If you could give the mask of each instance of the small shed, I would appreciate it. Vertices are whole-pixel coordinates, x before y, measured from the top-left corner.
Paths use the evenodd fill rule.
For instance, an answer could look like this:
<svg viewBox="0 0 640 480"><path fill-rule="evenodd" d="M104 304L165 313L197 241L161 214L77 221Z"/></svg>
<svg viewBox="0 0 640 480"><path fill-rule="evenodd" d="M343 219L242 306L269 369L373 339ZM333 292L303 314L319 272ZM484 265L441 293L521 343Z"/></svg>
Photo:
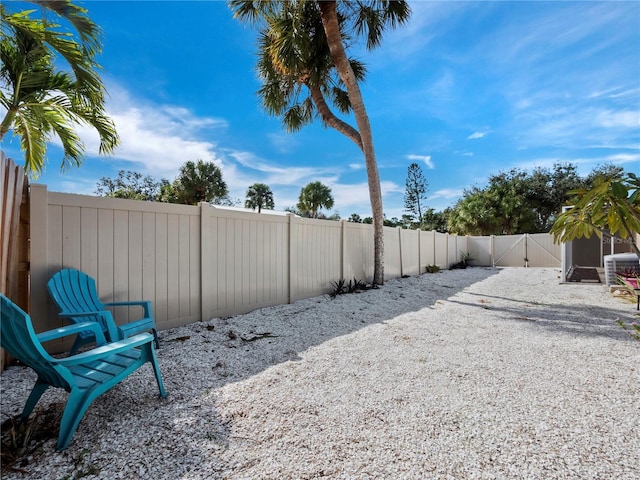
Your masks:
<svg viewBox="0 0 640 480"><path fill-rule="evenodd" d="M588 273L602 271L606 274L605 256L610 264L614 259L618 264L622 265L621 261L627 262L631 261L638 265L637 255L634 259L629 260L634 254L630 239L623 239L604 232L601 237L594 235L589 238L581 238L566 242L562 245L561 265L562 271L561 282L581 281L585 279L599 281L599 274L597 279ZM615 282L615 275L604 275L608 286Z"/></svg>

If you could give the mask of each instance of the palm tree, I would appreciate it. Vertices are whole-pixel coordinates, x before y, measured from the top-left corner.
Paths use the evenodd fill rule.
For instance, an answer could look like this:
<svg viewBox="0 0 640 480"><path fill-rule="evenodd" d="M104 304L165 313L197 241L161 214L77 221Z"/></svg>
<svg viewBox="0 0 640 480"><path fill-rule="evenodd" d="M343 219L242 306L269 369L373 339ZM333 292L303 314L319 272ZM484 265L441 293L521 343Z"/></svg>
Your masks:
<svg viewBox="0 0 640 480"><path fill-rule="evenodd" d="M367 48L373 48L379 45L384 30L390 25L394 27L405 22L411 11L405 1L391 1L375 0L370 2L356 1L299 1L287 0L268 2L255 2L248 0L230 0L236 18L250 22L262 22L260 35L258 69L263 81L259 94L268 112L274 115L281 115L286 129L294 131L311 122L318 114L324 123L349 137L364 154L367 173L374 228L374 284L382 284L384 280L383 210L379 176L370 125L358 83L364 77L365 69L361 63L347 57L343 43L361 35L367 35ZM329 107L328 100L341 113L354 112L357 129L337 117ZM302 94L305 88L309 91L307 96Z"/></svg>
<svg viewBox="0 0 640 480"><path fill-rule="evenodd" d="M635 234L640 233L640 178L632 173L612 173L599 176L595 178L590 189L580 189L569 192L574 198L568 202L574 205L558 217L550 231L554 236L554 240L564 242L583 237L590 238L593 233L601 237L603 230L608 230L611 235L619 235L623 238L629 238L634 251L640 258L640 250L635 240Z"/></svg>
<svg viewBox="0 0 640 480"><path fill-rule="evenodd" d="M262 208L273 209L275 205L272 192L268 185L261 183L255 183L248 188L246 195L245 208L258 209L258 213L260 213Z"/></svg>
<svg viewBox="0 0 640 480"><path fill-rule="evenodd" d="M197 162L187 161L180 169L179 175L172 184L170 189L165 188L165 193L169 195L165 200L171 203L178 203L194 205L200 202L208 202L217 204L226 201L228 194L228 188L222 177L222 171L218 166L211 162L205 162L199 159Z"/></svg>
<svg viewBox="0 0 640 480"><path fill-rule="evenodd" d="M35 177L44 169L47 140L56 135L62 143L64 152L62 167L82 164L84 145L74 129L77 125L88 124L98 132L100 139L99 153L104 154L112 153L119 141L115 126L105 113L105 90L97 71L99 67L94 58L100 51L99 28L88 18L86 10L73 4L69 0L33 2L62 19L70 22L80 39L80 44L73 39L73 33L62 30L60 25L43 18L31 18L32 10L9 14L4 5L0 5L1 23L0 52L0 103L6 112L0 123L0 141L11 129L20 139L21 147L25 154L25 170ZM70 71L58 71L55 61L59 56L70 66Z"/></svg>
<svg viewBox="0 0 640 480"><path fill-rule="evenodd" d="M300 212L304 214L308 214L311 218L318 218L318 210L321 208L331 209L335 203L329 187L318 181L310 183L301 189L299 200L297 207Z"/></svg>

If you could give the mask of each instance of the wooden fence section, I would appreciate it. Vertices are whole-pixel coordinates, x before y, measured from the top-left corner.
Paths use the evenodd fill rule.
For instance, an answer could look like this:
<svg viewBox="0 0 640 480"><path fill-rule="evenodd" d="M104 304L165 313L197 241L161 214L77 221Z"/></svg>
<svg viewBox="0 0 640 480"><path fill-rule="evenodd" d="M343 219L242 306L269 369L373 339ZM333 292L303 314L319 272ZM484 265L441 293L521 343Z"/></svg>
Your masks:
<svg viewBox="0 0 640 480"><path fill-rule="evenodd" d="M158 329L165 329L219 316L228 316L331 292L332 283L340 279L369 281L373 275L373 233L371 225L300 218L290 214L280 216L222 209L206 204L188 206L48 192L45 185L31 185L31 310L36 331L47 329L59 322L46 290L46 283L52 274L64 267L79 268L96 279L101 299L106 302L144 299L152 301ZM529 266L560 266L560 246L554 245L547 234L503 237L462 237L434 232L414 231L385 227L385 279L424 273L427 264L447 268L468 253L474 259L472 265L489 266L523 265L527 257ZM126 322L138 313L121 307L113 312L118 322Z"/></svg>
<svg viewBox="0 0 640 480"><path fill-rule="evenodd" d="M17 166L13 161L5 156L4 152L0 152L0 197L1 201L0 216L0 292L12 300L24 310L29 311L29 241L28 181L22 167ZM4 353L0 349L0 372L4 367L7 359Z"/></svg>

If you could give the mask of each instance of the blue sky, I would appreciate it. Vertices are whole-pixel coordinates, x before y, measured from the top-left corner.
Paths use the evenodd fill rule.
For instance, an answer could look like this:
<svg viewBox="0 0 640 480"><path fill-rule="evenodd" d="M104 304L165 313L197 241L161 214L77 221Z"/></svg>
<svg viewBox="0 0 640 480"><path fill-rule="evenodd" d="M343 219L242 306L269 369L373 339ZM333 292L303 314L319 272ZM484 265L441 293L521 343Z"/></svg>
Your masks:
<svg viewBox="0 0 640 480"><path fill-rule="evenodd" d="M550 167L557 162L574 162L582 175L607 162L640 174L640 2L441 2L411 2L413 13L408 25L387 34L382 46L373 52L354 52L369 68L362 92L372 126L386 217L400 217L404 212L404 197L407 168L413 161L421 165L428 182L428 206L440 210L455 203L465 188L484 184L489 175L514 168ZM324 128L319 121L294 134L285 133L278 118L268 116L261 107L256 93L259 84L255 71L257 31L234 20L225 2L95 1L81 3L103 30L102 75L110 95L107 110L116 123L123 144L112 157L97 157L97 137L90 131L81 130L88 152L83 166L60 173L60 150L54 143L49 150L47 170L36 182L47 184L50 191L93 194L100 177L115 177L121 168L173 181L184 161L201 159L219 164L232 197L244 201L247 187L256 182L268 183L275 195L276 210L295 206L301 187L314 180L330 185L335 199L334 211L346 218L355 213L371 216L363 155L352 142L334 130ZM2 148L16 159L20 159L18 141L5 138Z"/></svg>

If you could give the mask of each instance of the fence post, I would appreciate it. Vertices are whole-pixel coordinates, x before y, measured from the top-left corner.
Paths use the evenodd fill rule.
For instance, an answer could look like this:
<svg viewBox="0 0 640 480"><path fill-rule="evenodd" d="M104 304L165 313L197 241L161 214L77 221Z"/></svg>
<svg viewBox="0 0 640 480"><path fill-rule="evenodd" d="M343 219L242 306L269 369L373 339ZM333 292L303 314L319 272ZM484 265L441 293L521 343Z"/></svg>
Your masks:
<svg viewBox="0 0 640 480"><path fill-rule="evenodd" d="M48 225L48 193L46 185L36 184L30 185L30 209L31 233L30 258L30 290L33 292L47 292L46 285L49 276L48 247L49 230ZM36 318L44 320L48 317L47 295L33 295L30 300L30 311L32 318Z"/></svg>
<svg viewBox="0 0 640 480"><path fill-rule="evenodd" d="M417 252L418 254L418 276L420 276L421 272L422 259L421 242L421 229L417 229L418 248Z"/></svg>
<svg viewBox="0 0 640 480"><path fill-rule="evenodd" d="M496 236L492 235L490 237L490 255L492 268L495 268L495 258L494 243L495 237Z"/></svg>
<svg viewBox="0 0 640 480"><path fill-rule="evenodd" d="M211 207L208 202L199 202L200 226L200 307L202 320L207 320L213 317L213 311L210 292L212 283L211 258L212 254L216 254L211 252L210 217L209 212Z"/></svg>
<svg viewBox="0 0 640 480"><path fill-rule="evenodd" d="M404 273L403 268L403 260L402 239L402 228L400 227L396 227L398 231L399 247L399 253L400 273L400 277L403 277Z"/></svg>
<svg viewBox="0 0 640 480"><path fill-rule="evenodd" d="M288 261L288 265L287 292L287 298L288 304L292 304L292 274L294 267L294 256L292 250L292 244L293 246L292 237L293 222L294 216L292 213L287 213L286 215L288 222L287 241Z"/></svg>
<svg viewBox="0 0 640 480"><path fill-rule="evenodd" d="M450 235L447 231L447 233L445 233L445 259L445 264L444 269L447 270L449 269L449 239Z"/></svg>
<svg viewBox="0 0 640 480"><path fill-rule="evenodd" d="M343 279L345 278L345 270L346 248L346 232L345 232L347 224L347 219L341 219L341 239L340 262L340 278Z"/></svg>

